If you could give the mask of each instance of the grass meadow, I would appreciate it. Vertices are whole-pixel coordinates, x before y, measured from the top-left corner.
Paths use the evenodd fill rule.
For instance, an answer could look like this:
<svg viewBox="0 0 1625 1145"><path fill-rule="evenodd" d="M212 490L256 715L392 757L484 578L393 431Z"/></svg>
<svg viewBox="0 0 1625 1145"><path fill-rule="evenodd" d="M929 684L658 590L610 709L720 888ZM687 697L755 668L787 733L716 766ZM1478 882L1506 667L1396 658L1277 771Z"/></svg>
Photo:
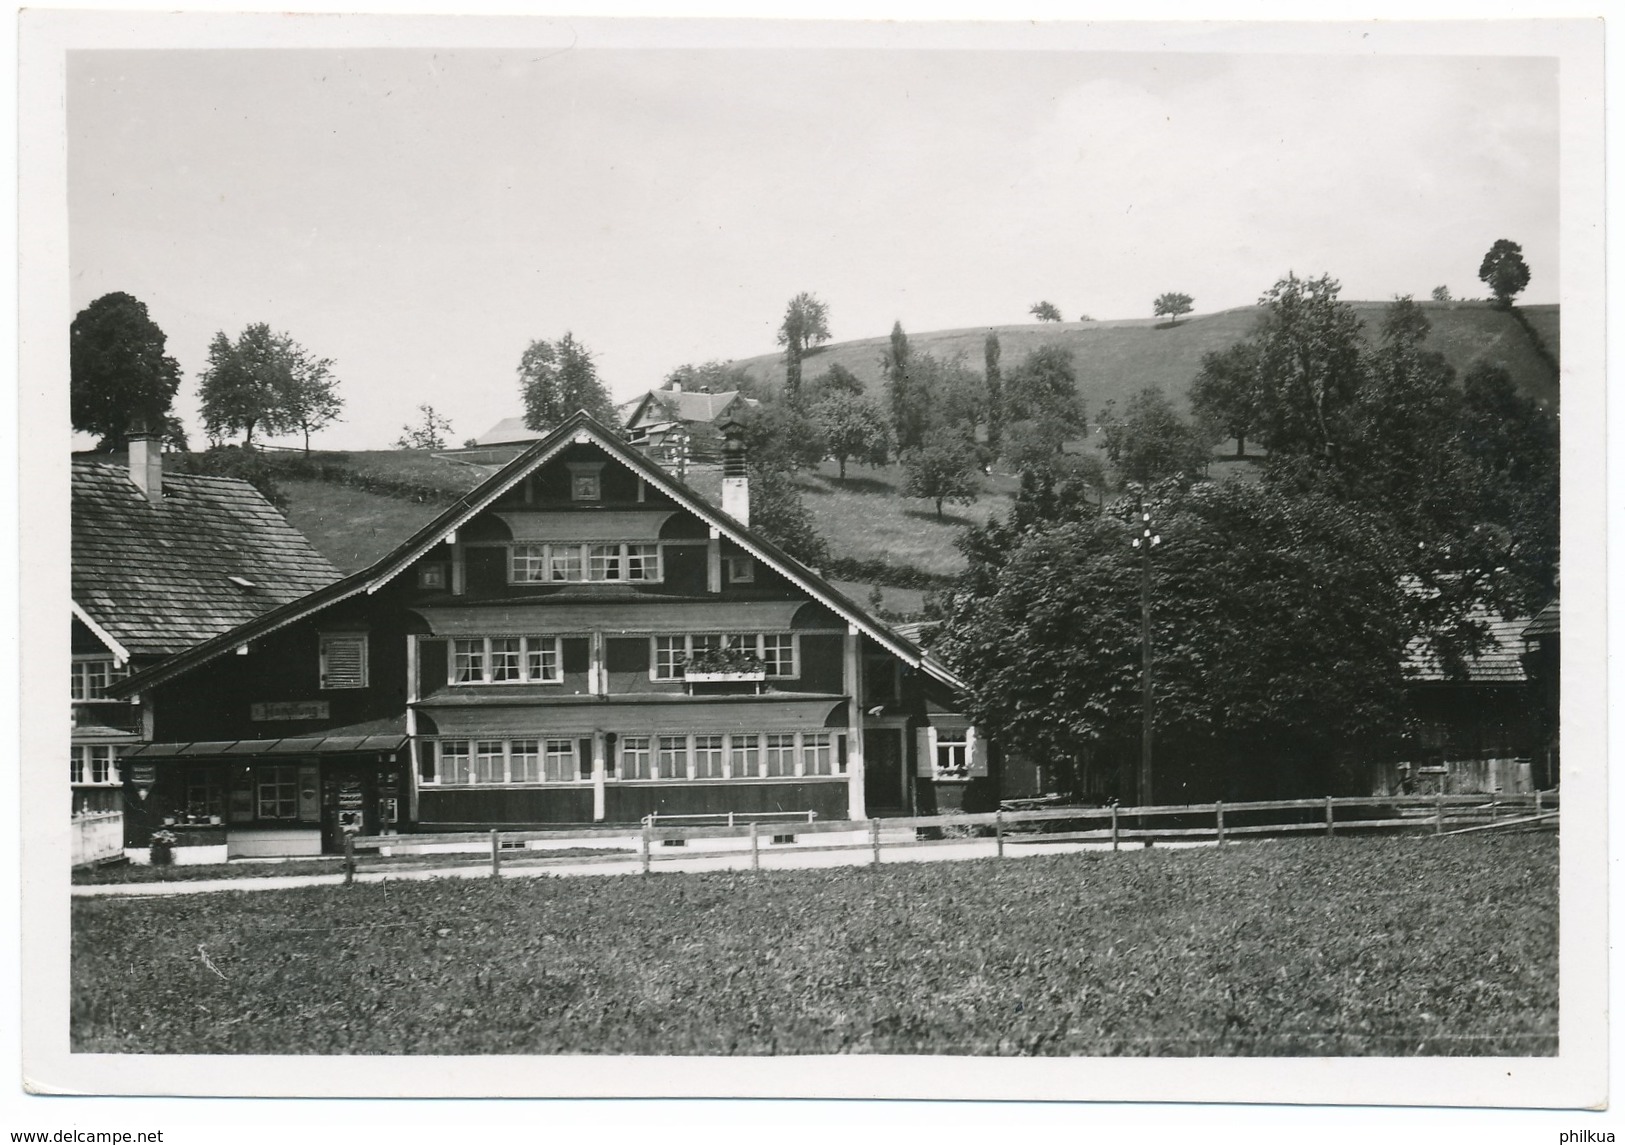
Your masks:
<svg viewBox="0 0 1625 1145"><path fill-rule="evenodd" d="M1542 836L1296 840L1188 850L1151 850L851 869L377 884L147 899L80 899L73 902L72 1041L75 1051L132 1053L757 1054L878 1053L989 1055L1550 1055L1557 1051L1557 840Z"/></svg>

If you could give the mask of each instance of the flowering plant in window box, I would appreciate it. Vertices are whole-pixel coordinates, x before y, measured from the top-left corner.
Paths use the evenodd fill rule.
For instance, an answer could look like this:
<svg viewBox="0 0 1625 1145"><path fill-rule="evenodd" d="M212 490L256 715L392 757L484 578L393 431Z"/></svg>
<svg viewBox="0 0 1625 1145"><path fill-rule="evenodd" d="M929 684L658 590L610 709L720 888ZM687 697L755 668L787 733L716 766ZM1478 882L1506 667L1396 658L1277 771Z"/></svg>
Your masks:
<svg viewBox="0 0 1625 1145"><path fill-rule="evenodd" d="M766 666L762 659L754 653L732 646L705 649L688 658L683 665L685 679L689 682L762 681L766 676Z"/></svg>

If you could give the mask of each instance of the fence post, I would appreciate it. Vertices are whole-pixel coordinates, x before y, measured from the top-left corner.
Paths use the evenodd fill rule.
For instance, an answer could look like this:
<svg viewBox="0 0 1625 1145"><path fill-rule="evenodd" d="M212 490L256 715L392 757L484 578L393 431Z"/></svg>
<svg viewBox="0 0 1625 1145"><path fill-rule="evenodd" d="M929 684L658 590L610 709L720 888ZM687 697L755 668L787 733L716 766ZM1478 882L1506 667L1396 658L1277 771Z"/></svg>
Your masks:
<svg viewBox="0 0 1625 1145"><path fill-rule="evenodd" d="M877 867L881 866L880 837L880 825L878 819L870 819L870 830L872 853L872 866Z"/></svg>
<svg viewBox="0 0 1625 1145"><path fill-rule="evenodd" d="M355 859L354 836L346 832L343 838L345 879L345 885L353 885L356 866Z"/></svg>
<svg viewBox="0 0 1625 1145"><path fill-rule="evenodd" d="M759 855L759 843L758 824L753 819L749 825L749 830L751 861L751 870L756 872L760 870Z"/></svg>
<svg viewBox="0 0 1625 1145"><path fill-rule="evenodd" d="M1224 833L1224 807L1222 801L1215 803L1216 815L1216 840L1218 845L1222 846L1225 840Z"/></svg>
<svg viewBox="0 0 1625 1145"><path fill-rule="evenodd" d="M996 856L1002 858L1004 855L1004 822L1002 813L1002 809L995 811L996 845Z"/></svg>
<svg viewBox="0 0 1625 1145"><path fill-rule="evenodd" d="M491 857L491 878L500 878L500 866L501 862L500 851L500 838L498 829L493 829L490 833Z"/></svg>
<svg viewBox="0 0 1625 1145"><path fill-rule="evenodd" d="M1443 818L1444 810L1444 799L1443 786L1441 782L1440 790L1436 793L1435 820L1435 835L1442 833Z"/></svg>
<svg viewBox="0 0 1625 1145"><path fill-rule="evenodd" d="M650 828L646 823L643 828L640 837L641 871L646 875L650 873L651 860L650 847Z"/></svg>
<svg viewBox="0 0 1625 1145"><path fill-rule="evenodd" d="M1117 852L1119 845L1119 836L1118 813L1117 804L1113 803L1111 806L1111 833L1112 851Z"/></svg>
<svg viewBox="0 0 1625 1145"><path fill-rule="evenodd" d="M1542 810L1542 794L1537 785L1534 792L1534 812L1537 816L1541 814Z"/></svg>
<svg viewBox="0 0 1625 1145"><path fill-rule="evenodd" d="M1328 837L1334 836L1334 822L1333 799L1329 794L1325 801L1325 812L1326 832Z"/></svg>

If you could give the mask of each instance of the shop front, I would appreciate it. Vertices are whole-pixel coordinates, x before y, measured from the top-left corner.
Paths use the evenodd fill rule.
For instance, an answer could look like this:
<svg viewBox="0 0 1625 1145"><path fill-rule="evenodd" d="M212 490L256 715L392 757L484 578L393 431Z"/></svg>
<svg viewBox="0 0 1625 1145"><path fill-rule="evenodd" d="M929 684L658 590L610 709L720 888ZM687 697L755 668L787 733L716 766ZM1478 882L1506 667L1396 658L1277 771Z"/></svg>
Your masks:
<svg viewBox="0 0 1625 1145"><path fill-rule="evenodd" d="M147 744L128 754L125 772L125 847L132 860L144 859L157 832L172 838L177 862L329 854L341 851L345 834L389 834L399 829L407 799L405 737L396 735ZM207 858L192 858L193 848L207 848Z"/></svg>

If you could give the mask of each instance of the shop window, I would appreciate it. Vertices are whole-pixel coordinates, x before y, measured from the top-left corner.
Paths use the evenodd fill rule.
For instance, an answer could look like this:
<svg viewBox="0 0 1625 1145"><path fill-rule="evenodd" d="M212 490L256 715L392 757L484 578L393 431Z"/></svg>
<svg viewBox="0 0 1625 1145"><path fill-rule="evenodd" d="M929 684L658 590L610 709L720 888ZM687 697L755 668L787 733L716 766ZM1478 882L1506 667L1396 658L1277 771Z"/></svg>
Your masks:
<svg viewBox="0 0 1625 1145"><path fill-rule="evenodd" d="M255 803L256 817L260 820L285 821L297 820L299 816L298 786L299 767L291 765L258 766L255 772Z"/></svg>
<svg viewBox="0 0 1625 1145"><path fill-rule="evenodd" d="M367 686L368 672L367 639L365 633L322 635L319 644L319 666L320 688L327 689L363 688Z"/></svg>

